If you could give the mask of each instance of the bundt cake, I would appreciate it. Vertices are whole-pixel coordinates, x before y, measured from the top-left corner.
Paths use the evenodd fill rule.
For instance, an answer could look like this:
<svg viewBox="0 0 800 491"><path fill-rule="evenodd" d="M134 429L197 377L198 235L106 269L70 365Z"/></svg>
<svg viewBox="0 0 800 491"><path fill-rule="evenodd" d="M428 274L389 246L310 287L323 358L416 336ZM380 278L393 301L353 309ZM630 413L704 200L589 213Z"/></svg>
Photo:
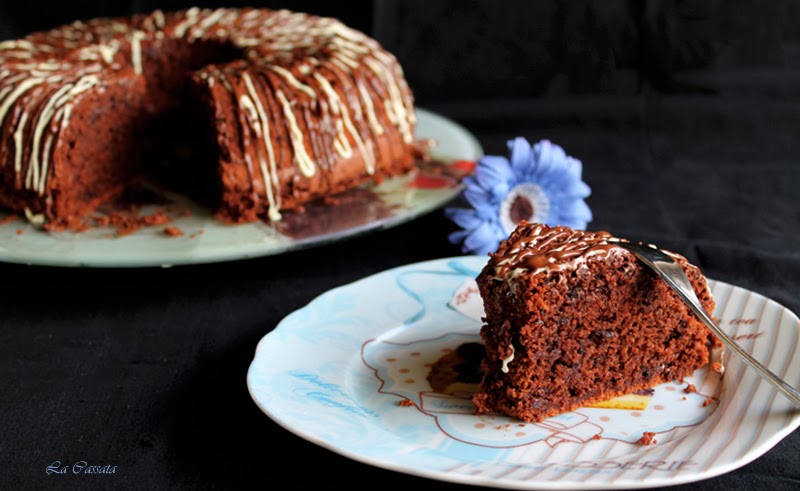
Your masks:
<svg viewBox="0 0 800 491"><path fill-rule="evenodd" d="M332 18L263 9L192 9L172 13L156 12L125 18L102 18L79 22L0 43L0 207L21 213L51 230L74 228L99 205L141 178L157 181L212 206L221 219L236 222L281 220L281 212L362 183L408 172L414 167L415 114L413 97L397 60L374 40Z"/></svg>

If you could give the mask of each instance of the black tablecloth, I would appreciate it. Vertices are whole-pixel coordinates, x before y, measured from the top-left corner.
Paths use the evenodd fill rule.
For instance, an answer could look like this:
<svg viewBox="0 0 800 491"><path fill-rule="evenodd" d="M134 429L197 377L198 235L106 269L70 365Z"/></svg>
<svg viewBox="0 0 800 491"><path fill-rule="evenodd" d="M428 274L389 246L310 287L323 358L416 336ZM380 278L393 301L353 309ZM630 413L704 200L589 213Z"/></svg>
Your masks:
<svg viewBox="0 0 800 491"><path fill-rule="evenodd" d="M259 410L249 396L245 379L257 342L286 316L327 290L389 268L424 260L461 254L445 237L455 227L437 210L410 223L336 244L278 256L237 262L158 269L70 269L1 265L0 364L4 378L0 418L3 424L0 452L5 469L0 475L0 488L15 489L76 487L130 489L269 487L277 482L316 486L383 485L387 483L441 489L457 487L378 469L349 460L307 442L282 429ZM786 161L757 166L731 164L728 172L713 172L705 162L653 164L647 141L631 129L610 140L605 130L582 130L557 135L585 164L585 179L594 189L589 201L596 218L590 226L641 238L684 253L711 277L759 292L798 312L800 275L798 204L793 184L798 182L798 169ZM756 461L721 477L690 486L694 489L766 488L798 489L800 437L796 431ZM117 466L114 475L45 475L45 468L55 461ZM521 132L483 121L475 131L488 153L504 153L505 140ZM624 162L623 169L609 170L612 158Z"/></svg>
<svg viewBox="0 0 800 491"><path fill-rule="evenodd" d="M327 290L396 266L462 254L446 237L455 227L438 209L412 222L338 243L277 256L214 264L161 268L126 269L56 268L0 264L0 423L0 489L197 489L362 487L465 488L363 465L303 440L271 421L253 402L246 387L246 374L258 342L286 316ZM412 86L419 86L420 104L461 123L478 137L487 153L506 154L505 141L516 136L555 141L584 163L584 178L594 191L587 201L595 216L589 227L644 240L685 254L711 278L748 288L800 313L800 200L798 196L800 105L797 98L797 42L786 48L778 72L755 63L709 71L685 70L663 79L664 84L628 82L631 74L623 68L604 90L585 90L557 76L535 90L542 97L514 92L513 84L480 100L469 93L493 81L477 77L464 93L448 94L444 75L425 85L424 75L434 69L413 64L415 43L430 41L431 32L412 38L389 32L385 38L407 64ZM793 432L758 459L724 475L675 489L799 489L800 432ZM114 475L46 475L46 468L56 461L115 467ZM679 90L675 87L710 87L718 90ZM647 70L657 72L664 67L653 61ZM570 66L553 71L570 74Z"/></svg>

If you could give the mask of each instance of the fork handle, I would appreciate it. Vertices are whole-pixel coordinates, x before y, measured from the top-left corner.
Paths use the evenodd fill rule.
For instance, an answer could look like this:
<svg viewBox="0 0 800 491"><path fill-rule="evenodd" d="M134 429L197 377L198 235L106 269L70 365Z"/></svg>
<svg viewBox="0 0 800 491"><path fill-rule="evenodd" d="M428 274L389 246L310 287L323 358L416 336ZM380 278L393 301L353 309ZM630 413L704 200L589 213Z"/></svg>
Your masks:
<svg viewBox="0 0 800 491"><path fill-rule="evenodd" d="M795 406L800 407L800 392L788 384L745 351L726 334L707 313L701 306L693 291L689 294L682 285L678 284L668 276L664 276L664 278L676 292L700 319L723 343L727 348L733 351L746 363L793 402Z"/></svg>

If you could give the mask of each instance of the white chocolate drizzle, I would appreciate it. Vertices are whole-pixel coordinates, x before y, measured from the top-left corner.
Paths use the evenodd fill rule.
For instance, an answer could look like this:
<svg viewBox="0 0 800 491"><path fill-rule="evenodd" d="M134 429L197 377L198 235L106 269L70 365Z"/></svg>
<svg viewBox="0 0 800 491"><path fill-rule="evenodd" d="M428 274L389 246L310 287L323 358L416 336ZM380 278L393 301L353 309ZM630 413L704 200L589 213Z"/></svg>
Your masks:
<svg viewBox="0 0 800 491"><path fill-rule="evenodd" d="M508 373L509 369L508 366L510 362L514 360L515 354L515 350L513 345L509 345L509 347L511 351L510 355L500 361L502 361L501 371L504 373Z"/></svg>
<svg viewBox="0 0 800 491"><path fill-rule="evenodd" d="M32 150L32 152L25 181L25 185L27 189L32 189L35 182L37 188L39 183L40 168L39 155L41 138L46 124L50 122L54 113L53 109L60 97L71 90L74 86L70 83L63 86L51 96L41 112L38 120L34 128ZM22 151L21 147L18 151Z"/></svg>
<svg viewBox="0 0 800 491"><path fill-rule="evenodd" d="M7 41L0 42L0 50L22 49L29 51L33 50L36 47L30 41L24 40L9 40Z"/></svg>
<svg viewBox="0 0 800 491"><path fill-rule="evenodd" d="M188 29L192 26L197 22L200 11L199 7L193 7L186 12L185 19L175 27L174 36L180 38L184 36Z"/></svg>
<svg viewBox="0 0 800 491"><path fill-rule="evenodd" d="M21 96L30 89L42 83L45 79L34 77L32 77L21 81L6 97L5 95L3 101L0 107L0 123L1 125L8 111L14 102Z"/></svg>
<svg viewBox="0 0 800 491"><path fill-rule="evenodd" d="M190 37L193 40L203 37L207 29L214 25L214 24L221 19L226 12L224 9L217 9L207 16L192 29L192 33Z"/></svg>
<svg viewBox="0 0 800 491"><path fill-rule="evenodd" d="M159 10L155 10L153 13L153 18L155 23L155 27L158 29L163 29L165 26L165 17L163 11Z"/></svg>
<svg viewBox="0 0 800 491"><path fill-rule="evenodd" d="M292 108L282 91L278 89L277 96L282 105L289 129L290 138L294 151L294 156L303 175L307 177L312 177L316 171L316 167L307 152L305 146L303 133L298 124Z"/></svg>
<svg viewBox="0 0 800 491"><path fill-rule="evenodd" d="M24 207L24 212L25 216L29 223L35 226L39 226L44 225L45 221L45 215L40 213L35 215L28 207Z"/></svg>
<svg viewBox="0 0 800 491"><path fill-rule="evenodd" d="M23 150L24 134L24 127L28 118L28 112L23 111L13 136L15 145L15 150L14 169L17 176L21 171Z"/></svg>
<svg viewBox="0 0 800 491"><path fill-rule="evenodd" d="M134 31L131 37L131 55L132 63L134 71L137 75L141 75L143 72L141 50L141 42L145 37L145 33L137 30L138 31Z"/></svg>
<svg viewBox="0 0 800 491"><path fill-rule="evenodd" d="M332 113L336 116L348 117L346 115L342 115L340 98L325 77L317 73L313 75L327 96L328 103ZM348 139L343 131L344 125L339 117L337 120L337 133L334 142L334 147L338 154L345 158L349 158L352 154L352 150Z"/></svg>
<svg viewBox="0 0 800 491"><path fill-rule="evenodd" d="M280 66L274 65L268 67L269 69L278 74L282 76L290 85L299 90L307 95L312 99L316 99L317 97L316 92L308 86L302 83L288 70Z"/></svg>
<svg viewBox="0 0 800 491"><path fill-rule="evenodd" d="M49 168L49 144L45 145L44 151L40 153L41 140L46 127L50 125L59 109L80 94L88 90L99 83L97 76L89 75L81 78L74 84L65 84L51 96L40 113L34 128L32 150L25 181L25 188L35 190L42 196L46 189L47 176ZM69 111L65 111L63 117L69 117Z"/></svg>
<svg viewBox="0 0 800 491"><path fill-rule="evenodd" d="M279 212L279 204L275 195L280 196L277 177L277 165L275 159L274 151L269 132L269 124L267 116L257 92L249 75L245 73L242 77L252 101L255 105L258 117L262 137L267 151L269 162L269 171L265 162L260 157L259 162L269 204L268 213L270 220L274 221L278 221L282 218Z"/></svg>
<svg viewBox="0 0 800 491"><path fill-rule="evenodd" d="M378 135L383 135L385 131L382 125L378 122L371 96L368 92L368 90L362 82L358 80L357 84L362 100L365 106L368 120L373 131Z"/></svg>
<svg viewBox="0 0 800 491"><path fill-rule="evenodd" d="M104 62L110 65L113 61L115 55L118 50L118 45L115 43L111 43L106 45L98 45L98 50Z"/></svg>

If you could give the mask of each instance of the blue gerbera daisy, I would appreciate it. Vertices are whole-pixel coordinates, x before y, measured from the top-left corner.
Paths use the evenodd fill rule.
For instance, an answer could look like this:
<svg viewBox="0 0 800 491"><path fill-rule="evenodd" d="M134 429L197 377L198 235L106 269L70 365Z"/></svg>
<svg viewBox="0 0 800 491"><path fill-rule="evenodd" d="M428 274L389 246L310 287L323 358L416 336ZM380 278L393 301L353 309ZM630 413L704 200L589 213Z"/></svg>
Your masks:
<svg viewBox="0 0 800 491"><path fill-rule="evenodd" d="M462 195L472 208L447 208L444 213L462 229L450 234L449 238L452 243L461 243L463 253L486 254L495 250L503 239L507 238L521 220L584 229L592 219L592 213L584 199L590 195L590 188L582 179L582 165L580 161L568 156L561 147L544 139L532 146L526 139L519 137L508 142L511 160L501 156L485 156L478 161L474 174L465 178L466 187Z"/></svg>

